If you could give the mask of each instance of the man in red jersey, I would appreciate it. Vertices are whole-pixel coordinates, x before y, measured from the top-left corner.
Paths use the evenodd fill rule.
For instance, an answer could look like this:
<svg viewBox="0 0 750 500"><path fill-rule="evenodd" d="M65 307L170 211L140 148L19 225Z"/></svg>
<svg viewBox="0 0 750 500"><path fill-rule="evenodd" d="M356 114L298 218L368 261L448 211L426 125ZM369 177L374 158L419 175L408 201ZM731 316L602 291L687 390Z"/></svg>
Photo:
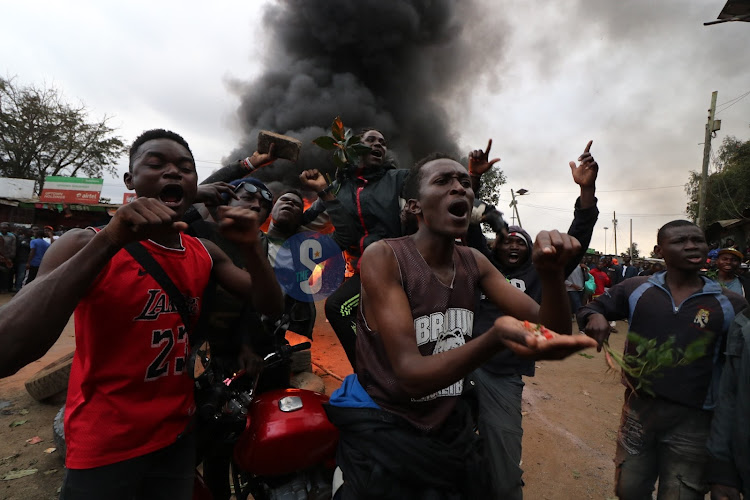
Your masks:
<svg viewBox="0 0 750 500"><path fill-rule="evenodd" d="M216 244L181 234L187 224L179 221L197 194L197 176L193 156L186 141L172 131L150 130L136 139L131 148L129 170L124 177L125 185L139 196L134 202L121 207L103 230L69 230L45 255L37 278L9 303L0 321L0 376L7 376L44 354L58 337L75 310L76 346L66 404L65 433L67 443L66 476L60 498L71 499L191 498L195 461L191 422L195 410L192 381L186 372L189 346L188 336L200 313L202 293L211 273L226 290L253 302L259 312L278 315L283 307L281 291L259 242L257 212L237 207L222 207L220 225L223 236L244 248L248 272L238 269ZM139 240L186 298L191 318L188 325L159 283L122 247Z"/></svg>

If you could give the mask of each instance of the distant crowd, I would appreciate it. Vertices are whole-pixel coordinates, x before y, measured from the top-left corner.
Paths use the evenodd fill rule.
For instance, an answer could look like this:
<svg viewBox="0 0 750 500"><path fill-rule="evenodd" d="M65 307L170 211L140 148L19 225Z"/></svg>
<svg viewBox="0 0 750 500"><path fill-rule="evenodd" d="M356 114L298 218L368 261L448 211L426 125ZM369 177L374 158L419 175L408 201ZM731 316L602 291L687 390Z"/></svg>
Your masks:
<svg viewBox="0 0 750 500"><path fill-rule="evenodd" d="M30 226L15 225L3 220L0 224L0 293L16 293L26 284L31 282L35 279L43 257L50 245L63 234L64 230L60 228L56 232L52 226L39 227L34 225Z"/></svg>

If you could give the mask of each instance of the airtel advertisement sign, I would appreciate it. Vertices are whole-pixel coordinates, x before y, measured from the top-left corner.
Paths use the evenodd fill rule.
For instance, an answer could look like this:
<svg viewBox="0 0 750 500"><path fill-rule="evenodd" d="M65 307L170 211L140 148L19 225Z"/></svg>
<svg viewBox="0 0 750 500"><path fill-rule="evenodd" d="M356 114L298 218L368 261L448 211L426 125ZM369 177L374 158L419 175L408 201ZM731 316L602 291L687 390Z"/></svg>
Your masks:
<svg viewBox="0 0 750 500"><path fill-rule="evenodd" d="M80 178L56 176L47 176L39 201L47 203L98 204L103 184L103 179Z"/></svg>

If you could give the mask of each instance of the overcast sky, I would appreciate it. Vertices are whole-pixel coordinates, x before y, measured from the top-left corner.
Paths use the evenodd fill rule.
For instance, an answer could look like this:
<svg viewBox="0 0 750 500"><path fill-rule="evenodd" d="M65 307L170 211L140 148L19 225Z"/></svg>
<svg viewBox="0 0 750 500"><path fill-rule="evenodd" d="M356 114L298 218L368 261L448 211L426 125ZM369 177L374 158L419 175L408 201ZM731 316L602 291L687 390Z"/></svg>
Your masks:
<svg viewBox="0 0 750 500"><path fill-rule="evenodd" d="M686 198L683 187L691 170L700 170L706 118L712 91L717 91L722 128L713 143L715 151L727 135L750 140L750 98L731 100L750 91L750 23L730 23L706 27L702 23L716 18L725 0L636 0L625 2L593 0L546 2L485 0L480 25L465 36L488 35L476 50L490 50L494 62L466 75L464 97L446 101L458 141L467 150L484 147L489 136L495 140L491 156L499 156L508 181L501 194L500 208L510 219L510 189L526 188L530 193L518 200L522 225L533 234L542 229L568 227L577 190L570 177L568 161L576 159L589 139L595 140L591 150L601 167L597 188L601 213L591 246L604 251L607 226L607 251L614 251L612 212L619 218L617 251L626 250L631 217L633 221L633 238L646 253L652 248L659 225L684 216ZM107 116L127 143L145 129L160 127L176 130L190 142L203 179L241 142L235 116L240 99L229 90L228 81L251 81L263 72L263 56L270 46L261 25L264 1L154 2L133 1L117 5L92 1L43 2L30 0L3 4L3 28L0 32L0 72L22 84L55 85L69 101L86 103L93 117ZM120 178L105 177L104 195L119 203L125 190ZM123 158L120 174L127 168Z"/></svg>

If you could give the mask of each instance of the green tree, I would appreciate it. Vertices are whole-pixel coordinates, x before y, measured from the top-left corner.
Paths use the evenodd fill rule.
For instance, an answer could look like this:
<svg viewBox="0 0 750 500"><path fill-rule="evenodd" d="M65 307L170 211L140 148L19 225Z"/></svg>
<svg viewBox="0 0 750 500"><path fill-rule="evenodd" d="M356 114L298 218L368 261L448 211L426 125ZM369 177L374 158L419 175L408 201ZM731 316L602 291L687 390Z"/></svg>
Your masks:
<svg viewBox="0 0 750 500"><path fill-rule="evenodd" d="M116 175L116 162L126 150L121 138L113 135L114 129L108 126L108 116L97 122L89 119L87 108L83 104L75 105L68 104L57 89L17 85L14 78L6 79L0 77L0 176L36 180L36 193L41 192L46 177L50 175L100 177L105 171Z"/></svg>
<svg viewBox="0 0 750 500"><path fill-rule="evenodd" d="M633 242L632 245L632 258L638 258L640 257L640 253L639 251L637 242ZM626 255L630 255L627 250L626 251L621 253L621 257L625 257Z"/></svg>
<svg viewBox="0 0 750 500"><path fill-rule="evenodd" d="M706 225L721 220L743 218L750 207L750 141L742 141L730 136L724 139L712 164L712 168L708 176L706 200ZM693 221L697 220L699 208L700 184L701 176L699 172L691 171L689 180L685 187L688 198L686 211Z"/></svg>
<svg viewBox="0 0 750 500"><path fill-rule="evenodd" d="M506 183L506 178L501 169L495 167L491 169L482 176L482 182L477 197L496 206L499 204L499 196L501 186Z"/></svg>

